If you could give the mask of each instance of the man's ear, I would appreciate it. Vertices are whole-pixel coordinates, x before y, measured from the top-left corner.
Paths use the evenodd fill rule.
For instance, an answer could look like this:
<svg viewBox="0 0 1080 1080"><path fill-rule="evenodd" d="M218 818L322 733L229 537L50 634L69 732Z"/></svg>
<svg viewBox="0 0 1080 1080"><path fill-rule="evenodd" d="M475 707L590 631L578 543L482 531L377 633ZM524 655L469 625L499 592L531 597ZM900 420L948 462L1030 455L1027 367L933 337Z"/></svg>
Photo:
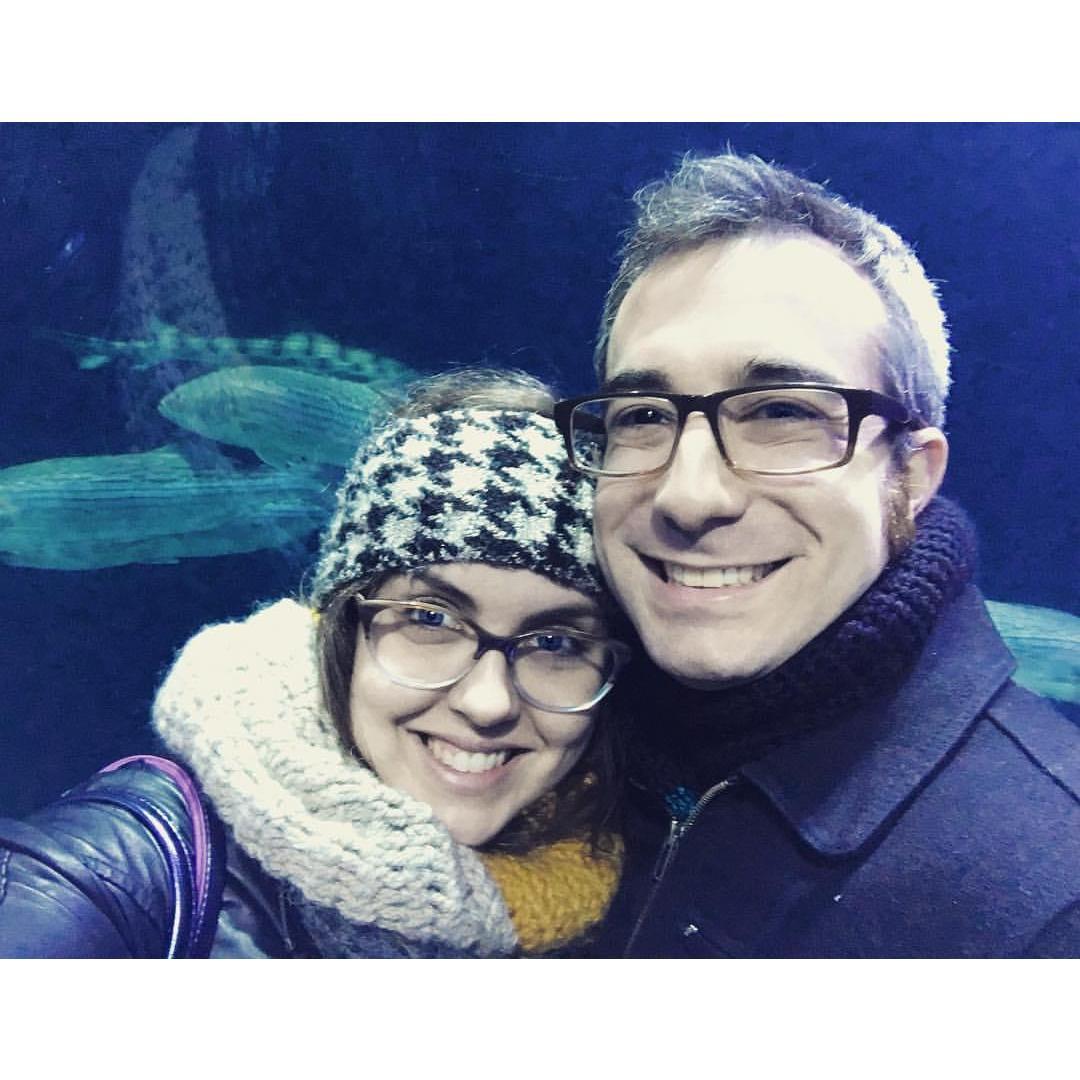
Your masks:
<svg viewBox="0 0 1080 1080"><path fill-rule="evenodd" d="M936 494L940 487L945 475L948 457L948 441L944 433L936 428L928 427L914 432L909 436L911 449L904 466L910 513L914 518Z"/></svg>

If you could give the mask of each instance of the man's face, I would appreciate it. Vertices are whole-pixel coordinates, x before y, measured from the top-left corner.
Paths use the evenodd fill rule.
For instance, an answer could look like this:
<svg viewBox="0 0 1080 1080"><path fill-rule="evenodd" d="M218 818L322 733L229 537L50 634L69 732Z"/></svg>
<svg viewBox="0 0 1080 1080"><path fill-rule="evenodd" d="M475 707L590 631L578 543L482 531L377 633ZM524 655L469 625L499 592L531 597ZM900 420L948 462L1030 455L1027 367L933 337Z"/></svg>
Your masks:
<svg viewBox="0 0 1080 1080"><path fill-rule="evenodd" d="M599 558L609 582L655 662L688 685L714 687L767 674L800 650L869 587L887 562L890 500L902 500L904 517L929 499L931 484L919 483L917 500L910 505L890 467L890 443L877 416L864 420L854 458L842 468L787 477L738 475L724 463L704 415L689 416L674 459L665 472L648 477L599 478L595 522ZM874 288L836 249L812 236L780 233L717 241L658 262L630 289L613 326L604 386L702 394L771 381L811 381L883 391L878 358L886 327L886 310ZM933 459L944 470L944 437L935 432L942 450Z"/></svg>

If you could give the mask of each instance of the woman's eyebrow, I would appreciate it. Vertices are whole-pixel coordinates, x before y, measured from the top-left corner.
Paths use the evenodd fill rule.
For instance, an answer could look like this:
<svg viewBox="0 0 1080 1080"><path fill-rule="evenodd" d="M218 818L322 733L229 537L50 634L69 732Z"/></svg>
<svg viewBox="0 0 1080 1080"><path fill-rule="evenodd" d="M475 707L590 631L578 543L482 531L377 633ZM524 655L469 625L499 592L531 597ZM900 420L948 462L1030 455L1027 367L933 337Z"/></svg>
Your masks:
<svg viewBox="0 0 1080 1080"><path fill-rule="evenodd" d="M548 608L529 614L519 625L519 632L522 633L555 625L569 625L587 632L597 633L601 630L602 620L594 606L583 604L567 604Z"/></svg>
<svg viewBox="0 0 1080 1080"><path fill-rule="evenodd" d="M419 582L439 591L447 599L468 614L474 614L477 609L476 603L470 595L459 588L442 579L438 574L429 569L419 569L409 573L408 578L410 583Z"/></svg>

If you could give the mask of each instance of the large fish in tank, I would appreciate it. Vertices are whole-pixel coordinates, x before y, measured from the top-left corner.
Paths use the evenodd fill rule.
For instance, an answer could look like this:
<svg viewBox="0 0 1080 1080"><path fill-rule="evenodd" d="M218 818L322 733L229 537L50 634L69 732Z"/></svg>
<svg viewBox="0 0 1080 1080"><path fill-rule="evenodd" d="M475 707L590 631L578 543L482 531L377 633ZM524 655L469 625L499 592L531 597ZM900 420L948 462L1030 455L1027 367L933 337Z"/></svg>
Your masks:
<svg viewBox="0 0 1080 1080"><path fill-rule="evenodd" d="M178 447L168 446L144 453L46 459L0 469L0 561L15 566L65 570L88 570L138 563L170 563L187 557L232 554L293 544L320 527L329 512L332 488L320 470L299 469L198 467Z"/></svg>
<svg viewBox="0 0 1080 1080"><path fill-rule="evenodd" d="M328 497L376 415L384 413L418 373L404 364L360 348L342 346L322 334L291 334L276 338L209 337L186 333L154 319L151 335L126 341L53 333L81 354L80 366L88 371L118 360L131 372L168 367L173 378L158 391L157 412L174 426L169 444L142 453L45 459L0 469L0 560L10 565L61 570L87 570L138 563L148 564L296 546L320 528L330 511Z"/></svg>
<svg viewBox="0 0 1080 1080"><path fill-rule="evenodd" d="M280 467L313 463L345 467L368 429L372 413L385 412L389 406L389 389L275 366L260 367L244 366L219 369L181 384L165 396L158 405L159 412L179 426L210 439L251 450L265 463Z"/></svg>
<svg viewBox="0 0 1080 1080"><path fill-rule="evenodd" d="M1080 618L1065 611L1025 604L987 601L987 608L997 629L1018 661L1018 669L1014 676L1018 684L1046 696L1080 705Z"/></svg>
<svg viewBox="0 0 1080 1080"><path fill-rule="evenodd" d="M47 459L0 470L0 561L16 566L66 570L89 570L138 563L153 564L287 546L303 539L324 524L334 484L321 468L198 468L179 448L169 446L141 454ZM1080 617L1056 609L990 601L987 609L1018 662L1015 680L1033 691L1065 701L1080 703Z"/></svg>

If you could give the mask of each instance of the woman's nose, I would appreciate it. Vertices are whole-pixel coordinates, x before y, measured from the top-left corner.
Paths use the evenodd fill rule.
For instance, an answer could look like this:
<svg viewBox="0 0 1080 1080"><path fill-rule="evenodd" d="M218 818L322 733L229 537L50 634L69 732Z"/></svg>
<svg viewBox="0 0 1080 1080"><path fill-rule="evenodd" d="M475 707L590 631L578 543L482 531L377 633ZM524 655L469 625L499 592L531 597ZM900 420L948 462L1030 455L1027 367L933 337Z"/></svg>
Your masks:
<svg viewBox="0 0 1080 1080"><path fill-rule="evenodd" d="M486 728L506 723L515 719L520 708L520 701L511 678L509 661L498 649L490 649L483 654L469 673L448 690L448 702L453 709L465 717L473 726Z"/></svg>

